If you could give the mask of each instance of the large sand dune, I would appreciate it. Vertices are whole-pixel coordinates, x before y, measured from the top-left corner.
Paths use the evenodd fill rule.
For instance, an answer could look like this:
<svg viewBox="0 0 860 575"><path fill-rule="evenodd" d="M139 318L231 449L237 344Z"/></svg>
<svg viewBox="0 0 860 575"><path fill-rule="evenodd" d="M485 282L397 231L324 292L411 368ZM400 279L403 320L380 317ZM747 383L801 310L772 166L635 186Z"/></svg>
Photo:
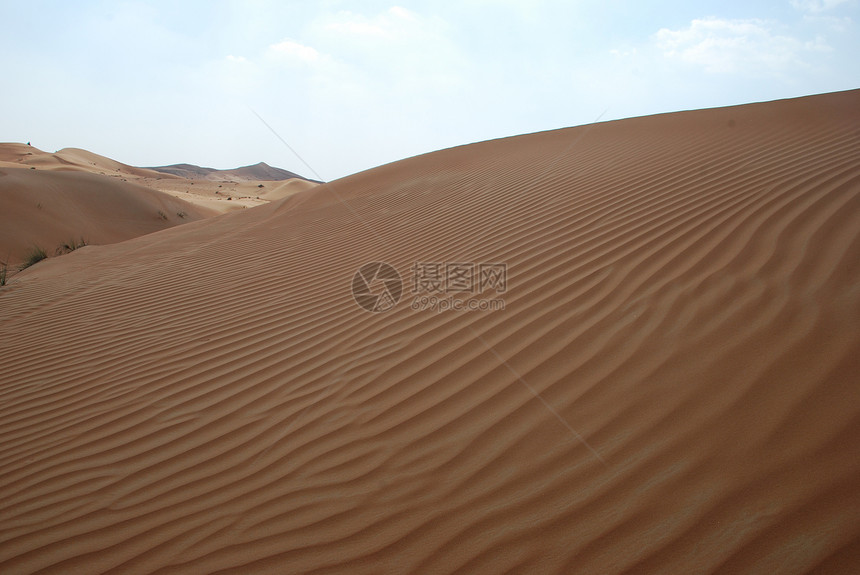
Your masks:
<svg viewBox="0 0 860 575"><path fill-rule="evenodd" d="M609 122L470 145L404 160L292 195L283 201L42 262L16 276L0 297L0 573L712 573L858 573L860 565L860 90L777 102ZM411 309L414 262L507 263L505 310L437 313ZM405 278L403 301L385 313L364 312L349 291L357 268L372 260L390 263Z"/></svg>

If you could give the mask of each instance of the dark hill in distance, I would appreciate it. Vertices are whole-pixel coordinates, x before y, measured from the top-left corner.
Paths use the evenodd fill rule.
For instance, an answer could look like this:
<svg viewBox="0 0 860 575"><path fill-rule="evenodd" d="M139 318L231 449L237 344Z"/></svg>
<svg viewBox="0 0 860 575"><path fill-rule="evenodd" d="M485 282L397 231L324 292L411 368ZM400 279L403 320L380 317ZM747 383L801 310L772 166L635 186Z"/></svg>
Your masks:
<svg viewBox="0 0 860 575"><path fill-rule="evenodd" d="M270 166L263 162L253 165L225 170L221 170L188 164L178 164L166 166L147 168L160 172L174 175L189 179L201 179L214 181L231 180L247 180L280 181L296 178L314 182L319 182L286 170Z"/></svg>

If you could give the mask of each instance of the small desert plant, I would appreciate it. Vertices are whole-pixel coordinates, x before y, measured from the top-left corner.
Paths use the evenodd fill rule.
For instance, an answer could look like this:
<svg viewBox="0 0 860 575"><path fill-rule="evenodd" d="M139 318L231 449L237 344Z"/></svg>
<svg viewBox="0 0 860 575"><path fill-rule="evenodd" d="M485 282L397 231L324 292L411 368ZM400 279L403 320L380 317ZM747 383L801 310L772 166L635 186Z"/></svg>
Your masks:
<svg viewBox="0 0 860 575"><path fill-rule="evenodd" d="M158 213L159 217L163 220L167 220L168 218L166 214L161 210L159 210Z"/></svg>
<svg viewBox="0 0 860 575"><path fill-rule="evenodd" d="M7 254L5 261L0 261L0 287L5 286L7 282L8 274L8 264L9 254Z"/></svg>
<svg viewBox="0 0 860 575"><path fill-rule="evenodd" d="M176 215L180 218L185 219L183 218L187 217L187 213L183 211L179 211Z"/></svg>
<svg viewBox="0 0 860 575"><path fill-rule="evenodd" d="M47 258L47 254L42 248L38 246L34 246L23 262L19 267L19 271L27 268Z"/></svg>
<svg viewBox="0 0 860 575"><path fill-rule="evenodd" d="M56 254L60 255L74 251L79 248L86 246L87 244L86 240L82 236L79 242L73 239L60 245L56 250Z"/></svg>

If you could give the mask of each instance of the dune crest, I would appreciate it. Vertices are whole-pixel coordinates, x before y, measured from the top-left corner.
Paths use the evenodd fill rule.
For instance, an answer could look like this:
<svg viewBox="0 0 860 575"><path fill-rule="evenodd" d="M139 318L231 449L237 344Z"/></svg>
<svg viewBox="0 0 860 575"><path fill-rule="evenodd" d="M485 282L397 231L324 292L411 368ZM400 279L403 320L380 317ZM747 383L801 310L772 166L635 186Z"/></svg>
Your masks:
<svg viewBox="0 0 860 575"><path fill-rule="evenodd" d="M855 573L860 565L860 399L860 90L775 102L630 119L478 143L415 157L292 194L279 202L38 264L0 291L0 573ZM415 262L505 263L504 311L437 312L412 309ZM350 293L355 272L368 262L386 262L404 278L403 296L390 312L367 313Z"/></svg>

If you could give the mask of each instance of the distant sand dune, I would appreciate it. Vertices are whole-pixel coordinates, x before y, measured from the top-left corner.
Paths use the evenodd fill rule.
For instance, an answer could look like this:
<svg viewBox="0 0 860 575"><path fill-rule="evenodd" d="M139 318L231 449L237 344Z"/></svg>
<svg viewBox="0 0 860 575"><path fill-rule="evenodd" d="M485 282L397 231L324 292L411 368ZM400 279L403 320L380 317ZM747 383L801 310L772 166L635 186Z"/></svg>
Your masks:
<svg viewBox="0 0 860 575"><path fill-rule="evenodd" d="M24 144L0 143L0 262L5 262L14 268L25 260L36 246L52 255L62 244L84 241L91 244L114 243L222 213L239 210L287 197L299 191L313 188L318 183L298 178L273 181L252 179L256 177L284 177L293 173L262 164L226 171L203 169L212 178L192 181L176 175L130 166L81 149L66 148L52 154ZM225 177L237 175L240 181L216 179L219 174Z"/></svg>
<svg viewBox="0 0 860 575"><path fill-rule="evenodd" d="M42 262L16 276L0 297L0 573L43 573L857 573L860 569L860 166L860 90L778 102L630 119L497 140L419 156L295 193L275 203ZM506 262L508 283L504 311L435 313L410 309L414 262ZM391 311L375 315L359 308L349 290L355 270L369 261L387 261L406 279L403 300Z"/></svg>
<svg viewBox="0 0 860 575"><path fill-rule="evenodd" d="M127 177L173 177L166 174L162 174L145 168L137 168L85 150L76 148L65 148L53 153L45 152L33 146L13 143L1 143L0 148L0 166L17 167L32 167L60 171L83 171L105 175L123 175Z"/></svg>
<svg viewBox="0 0 860 575"><path fill-rule="evenodd" d="M303 179L302 176L286 170L270 166L263 162L253 165L227 170L220 170L187 164L180 164L156 167L145 169L167 174L173 174L185 178L217 181L231 179L261 181L279 181L297 179Z"/></svg>
<svg viewBox="0 0 860 575"><path fill-rule="evenodd" d="M0 171L0 200L2 204L0 215L0 261L21 262L35 245L50 253L64 242L84 240L92 244L112 243L165 229L179 224L201 219L215 213L182 200L136 184L80 171L35 170L3 167Z"/></svg>

